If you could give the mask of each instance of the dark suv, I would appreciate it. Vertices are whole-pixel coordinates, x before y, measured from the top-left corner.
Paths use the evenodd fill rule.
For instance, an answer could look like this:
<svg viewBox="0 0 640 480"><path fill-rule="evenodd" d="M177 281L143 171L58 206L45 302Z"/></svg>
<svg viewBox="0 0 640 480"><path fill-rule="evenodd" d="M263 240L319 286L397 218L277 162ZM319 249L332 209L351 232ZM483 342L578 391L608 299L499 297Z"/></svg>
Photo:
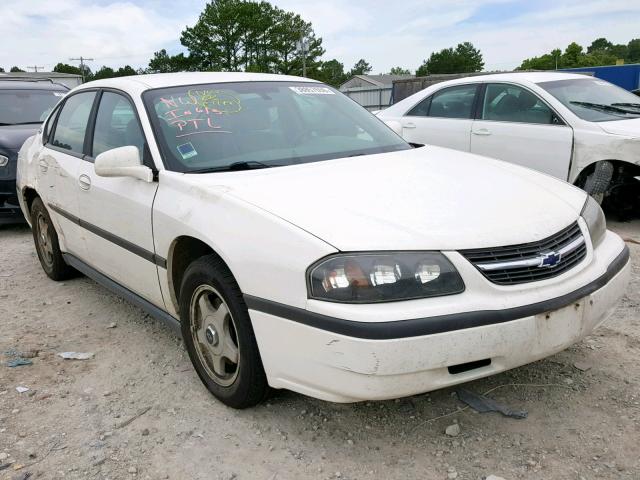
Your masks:
<svg viewBox="0 0 640 480"><path fill-rule="evenodd" d="M22 214L18 205L16 190L16 168L18 152L27 138L36 133L42 123L51 110L69 90L66 86L54 83L48 80L19 80L0 77L0 224L19 222L23 220Z"/></svg>

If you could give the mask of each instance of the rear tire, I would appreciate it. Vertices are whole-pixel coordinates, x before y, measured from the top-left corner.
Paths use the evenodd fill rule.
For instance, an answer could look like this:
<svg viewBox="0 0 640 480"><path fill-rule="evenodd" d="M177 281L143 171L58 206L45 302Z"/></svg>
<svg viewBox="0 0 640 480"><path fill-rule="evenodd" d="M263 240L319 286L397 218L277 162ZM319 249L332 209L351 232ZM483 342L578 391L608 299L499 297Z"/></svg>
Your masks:
<svg viewBox="0 0 640 480"><path fill-rule="evenodd" d="M76 276L78 272L67 264L64 260L59 244L57 233L52 223L48 211L39 197L34 199L31 208L31 212L32 230L36 251L42 267L45 272L52 280L59 281L65 280Z"/></svg>
<svg viewBox="0 0 640 480"><path fill-rule="evenodd" d="M269 392L268 385L248 311L239 287L233 276L222 260L215 255L207 255L193 262L185 272L180 291L180 311L182 335L190 358L198 375L203 383L212 394L226 405L238 409L251 407L263 401Z"/></svg>

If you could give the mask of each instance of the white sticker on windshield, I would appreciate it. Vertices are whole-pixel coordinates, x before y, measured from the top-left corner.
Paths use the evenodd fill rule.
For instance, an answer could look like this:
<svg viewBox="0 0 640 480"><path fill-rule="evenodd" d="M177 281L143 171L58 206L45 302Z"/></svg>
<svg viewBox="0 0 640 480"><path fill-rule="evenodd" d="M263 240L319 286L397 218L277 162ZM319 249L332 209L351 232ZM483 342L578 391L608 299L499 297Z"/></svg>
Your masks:
<svg viewBox="0 0 640 480"><path fill-rule="evenodd" d="M63 92L53 92L54 96L60 97L64 97L65 95L65 93Z"/></svg>
<svg viewBox="0 0 640 480"><path fill-rule="evenodd" d="M302 95L333 95L334 93L330 88L326 87L318 86L319 87L313 86L290 86L289 88L296 93Z"/></svg>

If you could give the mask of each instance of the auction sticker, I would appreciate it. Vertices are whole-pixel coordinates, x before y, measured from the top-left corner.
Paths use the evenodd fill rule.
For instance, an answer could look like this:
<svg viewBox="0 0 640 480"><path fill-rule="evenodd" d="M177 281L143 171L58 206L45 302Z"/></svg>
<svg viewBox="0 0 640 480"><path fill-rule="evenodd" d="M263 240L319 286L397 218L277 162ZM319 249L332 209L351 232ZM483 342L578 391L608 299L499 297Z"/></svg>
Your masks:
<svg viewBox="0 0 640 480"><path fill-rule="evenodd" d="M182 157L182 159L187 159L193 157L197 155L197 152L194 147L190 142L184 144L176 146L178 151Z"/></svg>
<svg viewBox="0 0 640 480"><path fill-rule="evenodd" d="M331 89L327 87L315 86L290 86L289 88L296 93L302 95L332 95L335 93Z"/></svg>

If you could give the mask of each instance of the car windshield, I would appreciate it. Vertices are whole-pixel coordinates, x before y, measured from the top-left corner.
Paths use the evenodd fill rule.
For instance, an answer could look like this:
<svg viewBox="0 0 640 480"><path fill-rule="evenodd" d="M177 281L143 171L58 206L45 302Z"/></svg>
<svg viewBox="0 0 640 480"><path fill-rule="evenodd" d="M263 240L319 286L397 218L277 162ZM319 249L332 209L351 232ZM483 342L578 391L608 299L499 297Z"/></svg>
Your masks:
<svg viewBox="0 0 640 480"><path fill-rule="evenodd" d="M595 122L617 120L640 117L640 99L631 93L608 82L589 77L581 79L572 79L543 82L537 84L555 97L580 118Z"/></svg>
<svg viewBox="0 0 640 480"><path fill-rule="evenodd" d="M260 82L252 81L175 87L151 90L143 95L154 129L168 169L183 172L203 172L272 167L408 149L412 148L378 119L341 93L326 85L306 82Z"/></svg>
<svg viewBox="0 0 640 480"><path fill-rule="evenodd" d="M4 90L3 88L0 92L0 125L7 125L39 123L43 122L52 109L57 103L67 92L61 91L28 89Z"/></svg>

